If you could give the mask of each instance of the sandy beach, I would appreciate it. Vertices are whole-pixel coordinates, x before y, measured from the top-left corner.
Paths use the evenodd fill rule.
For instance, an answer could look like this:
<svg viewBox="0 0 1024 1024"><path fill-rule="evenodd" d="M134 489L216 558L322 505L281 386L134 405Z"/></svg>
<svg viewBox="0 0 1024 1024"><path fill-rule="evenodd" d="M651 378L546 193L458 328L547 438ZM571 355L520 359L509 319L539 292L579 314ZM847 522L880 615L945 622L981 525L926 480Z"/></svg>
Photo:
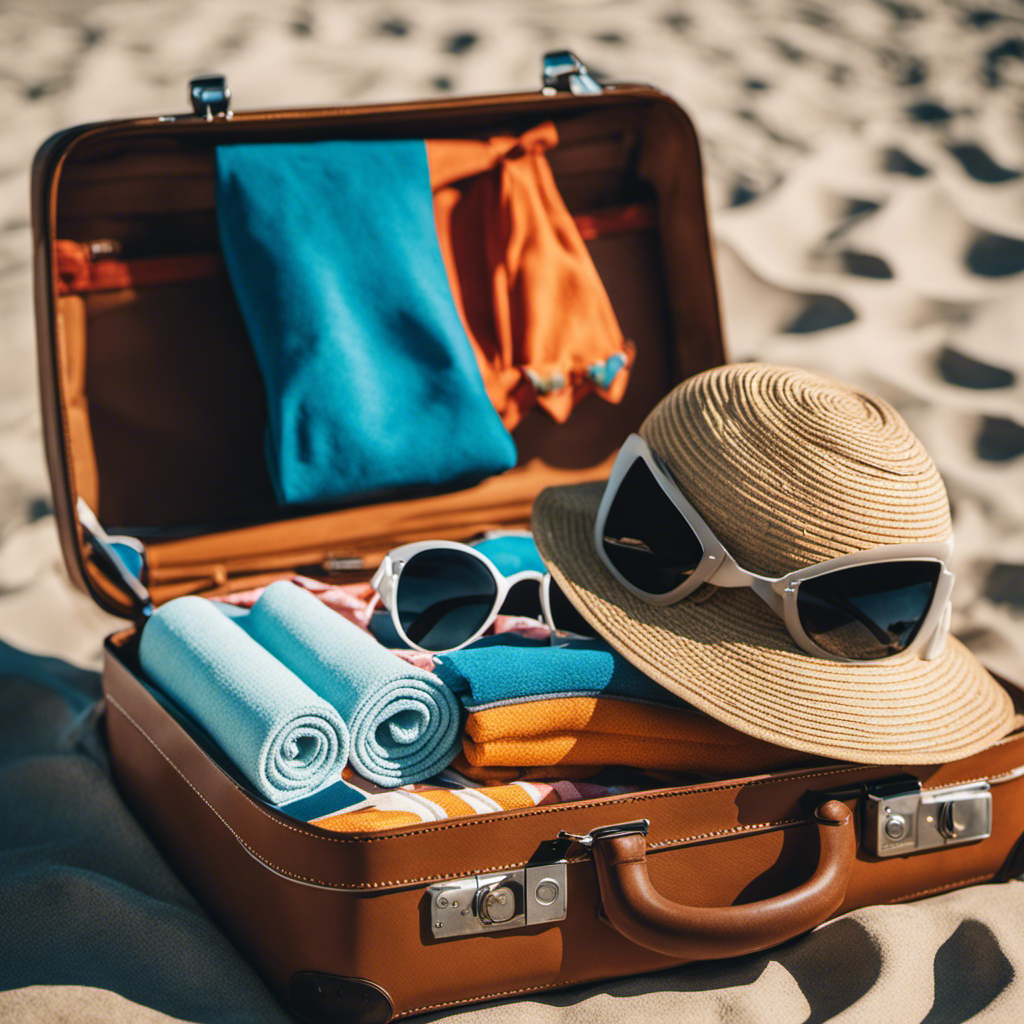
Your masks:
<svg viewBox="0 0 1024 1024"><path fill-rule="evenodd" d="M936 460L948 487L954 515L954 631L991 669L1024 686L1024 12L1010 0L977 7L958 2L743 0L543 0L386 0L311 0L279 6L243 0L8 0L0 4L0 642L0 667L30 679L44 657L61 659L68 687L85 693L99 665L102 641L119 623L71 587L61 562L42 447L32 302L29 184L33 153L50 134L73 123L186 110L189 76L214 70L228 75L236 108L352 103L537 88L544 50L574 49L602 80L653 82L690 111L701 137L729 356L803 366L863 385L896 404ZM46 1002L0 1001L0 1020L51 1019ZM194 1019L228 1020L205 1008L168 1002L146 1004ZM689 1007L703 1020L726 1019L691 990ZM81 1019L111 1019L126 1010L113 1004ZM257 1000L239 1020L255 1021L267 1007ZM655 1004L667 1021L680 1005Z"/></svg>
<svg viewBox="0 0 1024 1024"><path fill-rule="evenodd" d="M994 4L975 17L961 4L799 3L505 3L320 2L270 9L249 0L37 2L0 6L0 117L0 590L0 637L19 648L96 666L101 639L115 623L69 589L59 561L41 447L32 324L28 184L32 153L49 134L72 123L183 109L189 75L213 68L228 75L238 107L378 101L426 95L531 88L538 82L540 52L557 45L573 47L603 78L655 82L690 110L702 138L730 356L802 365L862 384L896 403L934 456L948 485L956 521L956 631L992 668L1024 681L1024 292L1024 131L1019 101L1024 77L1013 3Z"/></svg>

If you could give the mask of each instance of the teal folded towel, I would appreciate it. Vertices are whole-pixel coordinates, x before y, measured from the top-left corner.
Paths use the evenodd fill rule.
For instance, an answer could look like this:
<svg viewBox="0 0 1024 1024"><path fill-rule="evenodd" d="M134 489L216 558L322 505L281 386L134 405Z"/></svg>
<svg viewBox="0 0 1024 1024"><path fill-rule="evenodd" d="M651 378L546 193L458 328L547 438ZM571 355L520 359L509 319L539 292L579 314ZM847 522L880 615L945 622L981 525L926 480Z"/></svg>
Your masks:
<svg viewBox="0 0 1024 1024"><path fill-rule="evenodd" d="M549 643L507 633L483 638L470 646L438 657L435 668L437 675L453 689L468 710L482 710L489 707L549 698L584 696L600 696L677 707L685 703L653 681L600 639L568 639L552 647Z"/></svg>
<svg viewBox="0 0 1024 1024"><path fill-rule="evenodd" d="M307 591L286 581L272 583L252 607L244 625L247 632L341 713L352 737L350 761L359 774L381 786L394 787L422 781L447 767L460 749L460 705L448 687L433 674L415 667L392 654L361 629L328 608Z"/></svg>
<svg viewBox="0 0 1024 1024"><path fill-rule="evenodd" d="M538 551L532 535L527 533L498 533L494 535L472 542L471 546L490 560L501 573L507 577L523 571L532 570L543 574L547 571Z"/></svg>
<svg viewBox="0 0 1024 1024"><path fill-rule="evenodd" d="M151 680L207 732L255 789L274 805L313 792L342 770L349 753L349 733L341 715L283 664L250 637L243 629L204 598L188 596L171 601L155 611L143 630L139 651L140 663Z"/></svg>
<svg viewBox="0 0 1024 1024"><path fill-rule="evenodd" d="M421 140L331 140L218 146L216 153L216 202L221 247L231 281L265 385L268 412L267 455L271 477L281 504L363 500L413 488L435 490L468 485L514 466L517 448L487 396L473 350L455 308L436 233L425 141Z"/></svg>

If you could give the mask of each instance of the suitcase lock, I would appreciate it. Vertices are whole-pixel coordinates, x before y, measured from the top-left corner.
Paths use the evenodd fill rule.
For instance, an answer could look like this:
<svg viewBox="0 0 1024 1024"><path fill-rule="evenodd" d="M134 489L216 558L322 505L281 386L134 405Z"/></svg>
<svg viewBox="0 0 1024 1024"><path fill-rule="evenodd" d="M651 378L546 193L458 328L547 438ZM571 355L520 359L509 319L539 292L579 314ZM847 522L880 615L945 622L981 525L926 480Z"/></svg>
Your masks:
<svg viewBox="0 0 1024 1024"><path fill-rule="evenodd" d="M566 916L566 862L562 860L551 863L531 864L522 869L494 874L478 875L428 887L427 893L431 932L435 939L440 939L522 928L564 920Z"/></svg>
<svg viewBox="0 0 1024 1024"><path fill-rule="evenodd" d="M903 855L920 851L963 844L988 838L992 829L992 804L989 782L983 781L922 792L920 780L910 778L880 781L867 786L864 819L864 842L870 853L882 858Z"/></svg>

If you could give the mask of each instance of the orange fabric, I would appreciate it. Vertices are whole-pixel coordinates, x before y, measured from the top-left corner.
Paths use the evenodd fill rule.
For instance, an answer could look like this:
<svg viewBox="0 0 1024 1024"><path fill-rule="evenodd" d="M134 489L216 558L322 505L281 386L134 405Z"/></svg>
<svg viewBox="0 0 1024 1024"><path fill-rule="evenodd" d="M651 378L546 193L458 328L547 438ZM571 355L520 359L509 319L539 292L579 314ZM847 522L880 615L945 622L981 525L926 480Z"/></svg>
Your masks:
<svg viewBox="0 0 1024 1024"><path fill-rule="evenodd" d="M623 337L609 299L578 228L559 193L545 152L559 143L556 127L548 121L518 137L495 137L488 140L446 139L426 141L438 237L456 306L476 353L487 392L509 430L537 403L561 423L581 399L594 390L611 403L622 400L634 349ZM609 359L626 364L603 386L601 373L591 368L611 365Z"/></svg>
<svg viewBox="0 0 1024 1024"><path fill-rule="evenodd" d="M601 765L577 765L571 764L518 767L491 765L474 765L469 762L464 752L458 754L450 767L454 771L467 778L477 782L493 784L508 783L519 781L545 780L555 778L570 780L584 780L596 775L606 767Z"/></svg>
<svg viewBox="0 0 1024 1024"><path fill-rule="evenodd" d="M652 783L645 780L633 780L628 784L609 785L560 780L551 782L518 782L513 784L483 787L424 783L369 795L371 806L334 812L313 820L313 824L326 830L342 832L368 832L400 827L404 825L466 817L545 805L597 798L649 788Z"/></svg>
<svg viewBox="0 0 1024 1024"><path fill-rule="evenodd" d="M574 221L584 242L599 238L632 231L649 229L655 226L654 206L648 204L629 204L574 215Z"/></svg>
<svg viewBox="0 0 1024 1024"><path fill-rule="evenodd" d="M547 699L499 706L469 713L463 743L464 756L471 766L556 766L560 773L565 765L612 765L716 775L738 775L788 767L809 761L809 756L744 735L704 715L687 710L661 707L621 700L589 696Z"/></svg>
<svg viewBox="0 0 1024 1024"><path fill-rule="evenodd" d="M55 250L59 294L117 290L213 277L223 272L223 262L217 253L194 254L129 260L93 257L89 244L66 240L57 240Z"/></svg>
<svg viewBox="0 0 1024 1024"><path fill-rule="evenodd" d="M368 808L336 815L316 821L316 826L331 831L360 832L380 831L423 822L421 815L406 811L385 811L374 808Z"/></svg>

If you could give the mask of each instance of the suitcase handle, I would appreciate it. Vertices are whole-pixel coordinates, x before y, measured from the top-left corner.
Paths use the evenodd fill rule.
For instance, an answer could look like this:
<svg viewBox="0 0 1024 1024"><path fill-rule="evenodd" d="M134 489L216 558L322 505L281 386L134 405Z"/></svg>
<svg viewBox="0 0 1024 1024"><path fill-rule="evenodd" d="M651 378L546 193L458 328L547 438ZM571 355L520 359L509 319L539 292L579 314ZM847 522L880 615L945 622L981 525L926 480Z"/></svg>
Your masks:
<svg viewBox="0 0 1024 1024"><path fill-rule="evenodd" d="M818 808L815 814L820 844L819 862L811 879L787 893L748 904L719 908L690 907L667 900L654 889L649 878L646 855L645 822L635 823L631 831L620 825L592 832L592 848L606 921L627 939L658 953L684 960L716 959L747 954L779 944L813 928L830 917L843 902L856 853L856 844L852 813L843 803L832 799Z"/></svg>

